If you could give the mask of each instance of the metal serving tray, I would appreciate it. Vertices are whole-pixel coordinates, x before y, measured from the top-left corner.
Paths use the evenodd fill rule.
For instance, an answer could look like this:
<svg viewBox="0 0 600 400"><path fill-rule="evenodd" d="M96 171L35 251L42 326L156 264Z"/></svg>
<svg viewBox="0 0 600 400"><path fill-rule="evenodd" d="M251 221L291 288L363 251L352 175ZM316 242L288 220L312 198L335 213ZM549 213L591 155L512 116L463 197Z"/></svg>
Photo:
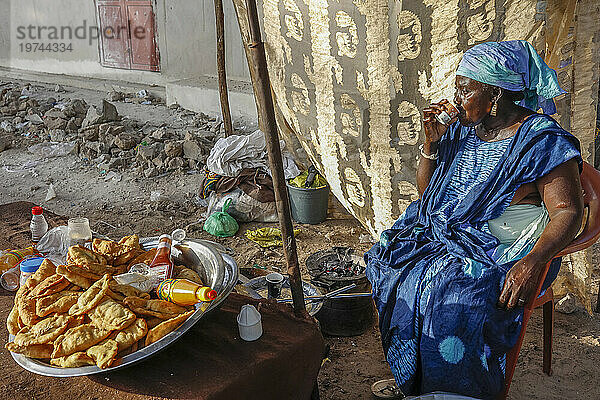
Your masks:
<svg viewBox="0 0 600 400"><path fill-rule="evenodd" d="M252 289L263 298L268 298L268 292L266 276L261 276L252 279L243 285ZM312 296L318 296L323 295L317 287L306 281L302 281L303 292L305 297ZM313 302L307 299L306 304L306 309L309 315L313 316L321 309L323 302ZM289 277L284 275L284 281L282 287L283 290L288 292L290 298L291 296ZM256 296L251 296L255 298L261 298ZM287 297L282 294L282 298Z"/></svg>
<svg viewBox="0 0 600 400"><path fill-rule="evenodd" d="M224 253L225 248L219 244L210 241L197 239L187 239L173 246L178 250L173 252L173 259L179 265L183 265L196 271L207 285L211 286L218 294L217 298L209 303L202 303L196 306L196 311L179 327L160 340L135 352L118 359L111 368L101 369L96 366L89 366L74 368L59 368L38 360L28 358L20 354L10 352L13 359L26 370L40 375L56 377L69 377L91 375L111 371L130 366L147 358L157 353L176 341L206 314L219 306L232 291L238 279L239 272L237 265L232 257ZM149 249L157 246L158 237L140 239L140 243L144 249ZM9 335L9 342L14 339L14 335Z"/></svg>

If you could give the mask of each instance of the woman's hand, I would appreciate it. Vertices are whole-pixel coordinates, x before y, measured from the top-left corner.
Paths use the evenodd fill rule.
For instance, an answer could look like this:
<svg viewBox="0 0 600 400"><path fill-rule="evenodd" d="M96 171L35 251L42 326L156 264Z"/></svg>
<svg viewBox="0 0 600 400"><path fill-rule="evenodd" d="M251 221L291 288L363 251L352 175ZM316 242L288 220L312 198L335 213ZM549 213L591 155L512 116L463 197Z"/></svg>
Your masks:
<svg viewBox="0 0 600 400"><path fill-rule="evenodd" d="M517 306L521 307L528 303L535 296L540 277L545 267L545 263L533 261L525 257L513 266L508 273L505 280L504 286L499 298L498 307L503 309L510 310Z"/></svg>
<svg viewBox="0 0 600 400"><path fill-rule="evenodd" d="M435 116L445 110L443 105L449 102L447 100L443 100L439 103L433 103L427 108L423 110L423 118L425 130L425 143L437 143L445 133L448 127L437 120Z"/></svg>

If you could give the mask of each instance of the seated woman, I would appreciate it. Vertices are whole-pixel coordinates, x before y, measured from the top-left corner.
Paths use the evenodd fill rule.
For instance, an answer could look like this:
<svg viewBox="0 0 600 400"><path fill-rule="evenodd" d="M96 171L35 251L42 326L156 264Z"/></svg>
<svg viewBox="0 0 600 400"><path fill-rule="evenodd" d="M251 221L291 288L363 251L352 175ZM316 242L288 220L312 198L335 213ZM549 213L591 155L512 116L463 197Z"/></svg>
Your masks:
<svg viewBox="0 0 600 400"><path fill-rule="evenodd" d="M445 107L443 102L424 110L425 142L422 148L416 179L421 198L411 204L390 229L383 232L379 243L366 253L367 271L378 310L383 347L397 384L406 396L440 390L481 398L495 398L503 389L506 354L515 344L520 332L523 306L532 299L548 262L574 239L582 221L583 205L579 175L582 165L578 140L547 115L556 113L553 98L562 93L553 70L548 67L530 44L524 41L479 44L466 52L457 70L455 103L459 111L458 121L447 127L433 118ZM555 279L560 263L553 263L544 283L545 288ZM541 107L545 114L535 113Z"/></svg>

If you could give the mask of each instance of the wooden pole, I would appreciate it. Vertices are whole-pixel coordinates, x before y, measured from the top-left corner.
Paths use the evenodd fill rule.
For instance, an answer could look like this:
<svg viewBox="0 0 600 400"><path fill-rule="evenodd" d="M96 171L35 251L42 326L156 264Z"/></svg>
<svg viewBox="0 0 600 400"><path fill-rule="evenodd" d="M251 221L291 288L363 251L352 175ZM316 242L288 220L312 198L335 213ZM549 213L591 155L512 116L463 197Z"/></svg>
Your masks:
<svg viewBox="0 0 600 400"><path fill-rule="evenodd" d="M294 234L289 201L284 172L278 133L264 47L261 37L260 25L256 5L256 0L246 0L246 4L249 23L251 63L250 67L254 70L258 111L263 125L268 153L269 162L273 180L277 211L279 220L291 291L294 311L299 315L306 310Z"/></svg>
<svg viewBox="0 0 600 400"><path fill-rule="evenodd" d="M226 137L233 134L233 130L229 104L225 63L225 45L224 18L223 5L222 0L214 0L216 27L216 44L217 66L219 86L220 101L225 133Z"/></svg>

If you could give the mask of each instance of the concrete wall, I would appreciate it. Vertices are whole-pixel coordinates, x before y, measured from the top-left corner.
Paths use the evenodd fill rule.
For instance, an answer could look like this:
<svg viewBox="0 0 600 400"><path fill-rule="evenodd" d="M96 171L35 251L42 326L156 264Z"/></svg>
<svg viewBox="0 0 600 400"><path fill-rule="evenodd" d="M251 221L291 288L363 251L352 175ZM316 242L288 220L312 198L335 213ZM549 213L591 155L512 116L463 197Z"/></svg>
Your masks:
<svg viewBox="0 0 600 400"><path fill-rule="evenodd" d="M75 39L63 41L72 43L73 51L61 53L41 52L31 53L23 52L20 44L37 41L29 38L18 40L18 26L68 26L73 27L97 25L95 6L93 0L0 0L0 11L4 23L7 15L11 15L8 23L0 24L0 66L32 71L120 80L142 83L163 85L167 82L203 76L216 77L214 6L212 0L154 0L154 8L157 24L157 34L162 68L160 73L101 67L99 60L98 39ZM248 70L240 38L238 25L231 2L225 2L226 38L228 73L231 78L249 82Z"/></svg>
<svg viewBox="0 0 600 400"><path fill-rule="evenodd" d="M216 76L216 59L215 48L216 44L214 6L213 0L179 0L175 1L166 1L166 43L168 62L168 76L178 78L185 78L194 77L198 74L206 76ZM224 1L227 72L232 79L249 81L249 74L238 25L233 6L231 1Z"/></svg>

